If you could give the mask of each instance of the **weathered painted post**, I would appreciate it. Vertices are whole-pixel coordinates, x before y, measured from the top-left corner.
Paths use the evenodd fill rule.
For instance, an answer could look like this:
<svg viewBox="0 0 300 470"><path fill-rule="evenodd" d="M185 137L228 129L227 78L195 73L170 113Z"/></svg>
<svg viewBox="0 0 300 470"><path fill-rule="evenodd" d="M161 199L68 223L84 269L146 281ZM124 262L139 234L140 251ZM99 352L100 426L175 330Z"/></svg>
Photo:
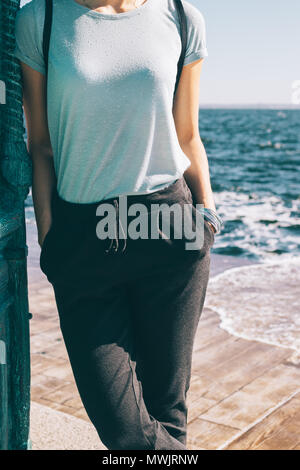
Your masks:
<svg viewBox="0 0 300 470"><path fill-rule="evenodd" d="M0 449L27 449L29 445L30 373L29 323L27 279L27 252L24 205L31 183L31 164L24 139L24 127L23 122L21 76L19 64L13 56L14 44L14 27L16 13L19 7L20 0L1 0L0 5L0 190Z"/></svg>

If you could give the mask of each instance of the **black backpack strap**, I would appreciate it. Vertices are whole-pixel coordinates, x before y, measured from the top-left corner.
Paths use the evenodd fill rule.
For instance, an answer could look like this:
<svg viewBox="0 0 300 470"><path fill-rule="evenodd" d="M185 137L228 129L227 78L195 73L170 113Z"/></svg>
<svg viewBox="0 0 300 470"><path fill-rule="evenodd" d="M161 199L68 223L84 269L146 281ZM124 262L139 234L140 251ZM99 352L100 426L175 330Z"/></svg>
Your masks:
<svg viewBox="0 0 300 470"><path fill-rule="evenodd" d="M47 75L48 69L48 63L49 49L51 30L52 23L53 9L53 0L45 0L45 16L43 34L43 51L45 66L46 71L46 75Z"/></svg>
<svg viewBox="0 0 300 470"><path fill-rule="evenodd" d="M187 22L185 13L181 0L174 0L177 10L178 11L180 27L181 37L182 48L177 67L177 72L175 88L174 93L174 97L176 92L180 78L183 66L183 62L184 62L187 44Z"/></svg>

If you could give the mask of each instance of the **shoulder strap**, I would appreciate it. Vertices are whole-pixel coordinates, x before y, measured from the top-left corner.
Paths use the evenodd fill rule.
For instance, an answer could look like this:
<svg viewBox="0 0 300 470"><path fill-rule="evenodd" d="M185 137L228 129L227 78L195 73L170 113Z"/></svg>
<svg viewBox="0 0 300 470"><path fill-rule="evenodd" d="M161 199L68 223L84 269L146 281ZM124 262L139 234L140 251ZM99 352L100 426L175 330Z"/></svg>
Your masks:
<svg viewBox="0 0 300 470"><path fill-rule="evenodd" d="M181 74L183 66L187 44L187 22L186 17L183 6L181 0L174 0L178 12L180 25L181 38L182 48L177 67L177 74L175 87L174 92L174 97L176 92Z"/></svg>
<svg viewBox="0 0 300 470"><path fill-rule="evenodd" d="M45 0L45 16L43 34L43 51L45 66L46 71L46 75L47 75L48 67L48 61L49 49L51 30L52 23L53 9L53 0Z"/></svg>

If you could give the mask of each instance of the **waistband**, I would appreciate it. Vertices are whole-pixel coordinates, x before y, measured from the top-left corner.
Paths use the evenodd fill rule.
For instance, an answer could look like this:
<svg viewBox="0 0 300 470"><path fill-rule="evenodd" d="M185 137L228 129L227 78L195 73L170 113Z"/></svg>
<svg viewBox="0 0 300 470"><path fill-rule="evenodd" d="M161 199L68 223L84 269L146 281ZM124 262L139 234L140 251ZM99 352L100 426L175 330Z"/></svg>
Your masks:
<svg viewBox="0 0 300 470"><path fill-rule="evenodd" d="M99 202L87 203L75 203L64 200L58 193L57 188L55 188L52 198L52 208L62 216L69 218L75 216L81 218L87 218L95 216L97 207L102 204L112 204L116 207L118 207L118 201L121 196L100 200ZM178 200L178 195L183 193L183 194L187 195L188 187L183 176L182 176L163 189L149 193L143 194L126 195L127 203L128 206L137 203L142 203L149 209L152 203L160 203L168 202L170 205Z"/></svg>
<svg viewBox="0 0 300 470"><path fill-rule="evenodd" d="M126 237L120 236L119 230L125 233L119 215L119 196L102 200L98 202L90 203L75 203L67 201L60 197L56 188L53 193L52 204L53 215L60 220L68 223L74 221L84 221L91 222L95 221L97 208L103 204L113 204L115 208L116 218L119 222L115 227L115 236L110 241L106 252L118 252L120 246L118 241L122 239L123 243L122 252L124 252L126 247ZM126 206L129 207L133 204L138 203L142 203L149 210L152 203L162 204L165 202L169 205L171 205L179 200L191 200L191 194L184 177L182 176L163 189L149 193L132 195L127 195Z"/></svg>

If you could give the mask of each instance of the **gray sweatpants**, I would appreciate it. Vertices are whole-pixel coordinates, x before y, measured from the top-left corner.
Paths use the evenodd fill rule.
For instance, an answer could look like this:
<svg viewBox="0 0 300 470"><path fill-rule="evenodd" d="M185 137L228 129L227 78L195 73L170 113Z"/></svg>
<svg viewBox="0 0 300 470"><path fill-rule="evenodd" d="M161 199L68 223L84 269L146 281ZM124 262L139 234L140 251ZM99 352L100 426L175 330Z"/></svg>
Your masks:
<svg viewBox="0 0 300 470"><path fill-rule="evenodd" d="M43 244L40 261L41 268L53 285L63 336L76 382L83 404L103 443L111 450L145 449L152 450L165 449L169 450L186 449L186 435L187 413L186 396L190 382L193 342L204 302L209 275L210 249L214 241L214 234L208 224L204 222L204 242L202 247L196 250L186 250L182 239L127 239L126 243L118 236L113 240L100 240L96 235L96 224L100 220L95 211L100 203L86 204L72 203L62 200L55 191L53 198L53 222ZM192 195L183 177L162 190L145 195L128 196L128 206L140 201L149 208L151 203L192 203ZM118 207L115 198L101 202L109 202Z"/></svg>

